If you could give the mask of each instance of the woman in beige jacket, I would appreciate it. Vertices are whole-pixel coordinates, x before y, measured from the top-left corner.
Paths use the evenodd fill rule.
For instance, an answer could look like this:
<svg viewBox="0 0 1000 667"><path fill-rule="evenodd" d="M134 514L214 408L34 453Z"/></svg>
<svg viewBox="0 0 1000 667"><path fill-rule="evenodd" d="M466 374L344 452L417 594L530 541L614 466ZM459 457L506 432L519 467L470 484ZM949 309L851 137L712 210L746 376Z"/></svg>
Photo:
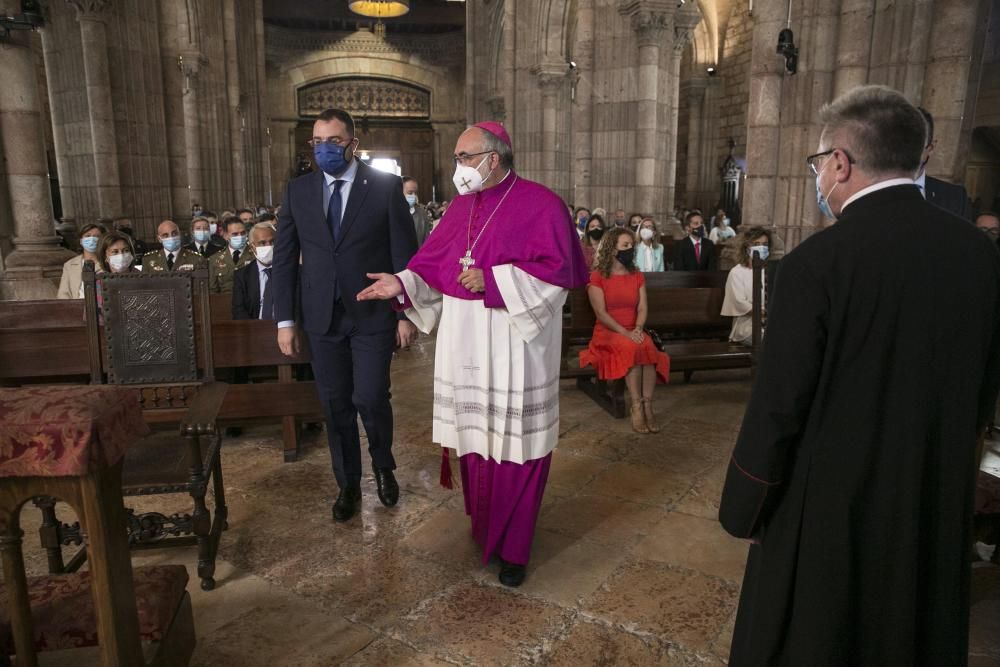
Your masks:
<svg viewBox="0 0 1000 667"><path fill-rule="evenodd" d="M103 235L107 233L105 226L99 223L90 223L83 226L80 237L82 253L64 263L60 284L57 294L58 299L72 299L83 298L82 283L82 270L84 261L89 260L94 262L97 270L102 270L102 265L98 258L97 251L98 242Z"/></svg>

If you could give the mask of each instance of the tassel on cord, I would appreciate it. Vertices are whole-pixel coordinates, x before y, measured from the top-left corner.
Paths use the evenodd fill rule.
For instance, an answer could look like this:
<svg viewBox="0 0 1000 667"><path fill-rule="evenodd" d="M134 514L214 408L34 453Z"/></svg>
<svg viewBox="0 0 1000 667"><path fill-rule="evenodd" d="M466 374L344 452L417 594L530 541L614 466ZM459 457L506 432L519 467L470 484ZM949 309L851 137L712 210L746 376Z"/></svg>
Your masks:
<svg viewBox="0 0 1000 667"><path fill-rule="evenodd" d="M440 471L440 483L442 487L449 489L453 489L454 485L450 462L449 449L446 447L442 447L442 455Z"/></svg>

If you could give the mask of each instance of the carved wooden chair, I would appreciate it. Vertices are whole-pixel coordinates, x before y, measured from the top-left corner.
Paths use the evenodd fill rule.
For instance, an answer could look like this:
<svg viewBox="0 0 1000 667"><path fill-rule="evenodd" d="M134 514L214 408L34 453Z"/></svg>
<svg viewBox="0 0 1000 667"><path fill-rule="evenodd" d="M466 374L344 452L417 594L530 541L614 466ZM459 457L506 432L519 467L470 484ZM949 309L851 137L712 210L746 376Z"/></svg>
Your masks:
<svg viewBox="0 0 1000 667"><path fill-rule="evenodd" d="M99 278L88 261L83 272L92 384L130 385L138 391L145 421L158 429L127 451L124 465L122 491L124 496L187 493L193 501L192 511L179 513L141 512L128 508L129 545L134 549L198 545L198 569L202 590L213 590L216 555L222 531L228 526L220 453L221 435L216 422L227 386L214 380L207 269L185 272L101 274ZM59 523L50 498L35 502L43 511L42 539L52 572L75 571L87 556L81 550L64 566L60 547L80 542L79 527ZM215 500L211 511L205 501L209 483ZM179 426L179 432L164 425Z"/></svg>

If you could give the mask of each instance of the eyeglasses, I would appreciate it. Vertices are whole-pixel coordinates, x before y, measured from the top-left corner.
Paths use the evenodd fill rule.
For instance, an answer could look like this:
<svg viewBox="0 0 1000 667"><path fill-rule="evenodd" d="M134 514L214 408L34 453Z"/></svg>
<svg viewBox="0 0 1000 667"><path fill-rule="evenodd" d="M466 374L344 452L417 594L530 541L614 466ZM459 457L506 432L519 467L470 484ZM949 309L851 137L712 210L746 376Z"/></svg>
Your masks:
<svg viewBox="0 0 1000 667"><path fill-rule="evenodd" d="M453 162L454 166L458 166L460 164L468 164L470 159L478 156L488 154L494 151L483 151L479 152L470 154L466 153L460 153L453 156Z"/></svg>
<svg viewBox="0 0 1000 667"><path fill-rule="evenodd" d="M818 176L820 170L818 164L819 159L831 155L838 150L846 156L849 164L855 164L856 162L845 149L833 148L826 151L811 155L806 158L806 162L814 176Z"/></svg>
<svg viewBox="0 0 1000 667"><path fill-rule="evenodd" d="M314 147L321 145L345 146L351 143L354 139L345 140L339 137L330 137L326 138L314 137L306 142L311 146Z"/></svg>

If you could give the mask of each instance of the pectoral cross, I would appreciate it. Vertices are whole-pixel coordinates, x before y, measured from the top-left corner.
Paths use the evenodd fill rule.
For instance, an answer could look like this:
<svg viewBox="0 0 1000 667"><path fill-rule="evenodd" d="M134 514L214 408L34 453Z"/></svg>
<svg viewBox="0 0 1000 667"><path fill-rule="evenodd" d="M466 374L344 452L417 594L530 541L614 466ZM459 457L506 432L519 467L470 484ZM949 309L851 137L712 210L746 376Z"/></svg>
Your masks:
<svg viewBox="0 0 1000 667"><path fill-rule="evenodd" d="M471 257L471 249L469 249L464 256L459 259L459 263L462 267L463 271L468 271L470 267L475 264L475 260Z"/></svg>

